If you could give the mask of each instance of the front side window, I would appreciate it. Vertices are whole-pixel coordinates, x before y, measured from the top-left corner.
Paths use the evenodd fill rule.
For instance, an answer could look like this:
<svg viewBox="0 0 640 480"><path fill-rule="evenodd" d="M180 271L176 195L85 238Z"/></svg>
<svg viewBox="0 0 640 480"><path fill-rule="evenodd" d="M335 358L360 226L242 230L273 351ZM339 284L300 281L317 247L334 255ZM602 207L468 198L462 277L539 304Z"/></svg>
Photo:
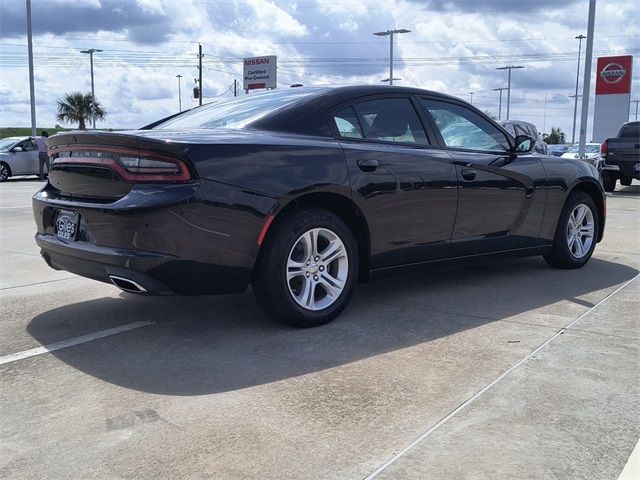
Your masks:
<svg viewBox="0 0 640 480"><path fill-rule="evenodd" d="M23 151L31 151L37 149L37 145L32 141L30 140L26 140L22 142L18 145L18 146L22 148Z"/></svg>
<svg viewBox="0 0 640 480"><path fill-rule="evenodd" d="M515 138L516 135L515 130L513 124L508 123L503 125L504 129L513 137Z"/></svg>
<svg viewBox="0 0 640 480"><path fill-rule="evenodd" d="M422 99L422 104L433 119L444 140L445 145L450 148L481 151L502 152L509 151L511 147L504 134L484 118L465 107L445 102Z"/></svg>
<svg viewBox="0 0 640 480"><path fill-rule="evenodd" d="M531 132L526 128L526 126L515 124L516 137L517 136L523 135L527 136L531 136Z"/></svg>
<svg viewBox="0 0 640 480"><path fill-rule="evenodd" d="M532 138L537 139L538 137L538 133L536 129L533 125L529 124L530 125L527 125L529 133L529 134Z"/></svg>
<svg viewBox="0 0 640 480"><path fill-rule="evenodd" d="M408 98L388 98L361 102L354 105L354 110L363 129L364 138L374 140L419 144L423 145L428 143L425 131L411 102Z"/></svg>

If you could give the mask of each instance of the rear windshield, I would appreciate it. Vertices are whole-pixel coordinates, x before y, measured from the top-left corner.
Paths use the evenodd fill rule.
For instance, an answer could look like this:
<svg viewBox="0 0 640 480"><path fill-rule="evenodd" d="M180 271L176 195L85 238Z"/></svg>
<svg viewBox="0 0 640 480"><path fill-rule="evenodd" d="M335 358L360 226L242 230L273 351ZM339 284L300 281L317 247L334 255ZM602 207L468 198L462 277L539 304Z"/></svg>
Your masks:
<svg viewBox="0 0 640 480"><path fill-rule="evenodd" d="M225 127L226 128L242 128L247 125L262 118L273 111L293 103L301 98L318 93L318 89L308 89L297 88L293 89L275 92L254 93L242 96L231 100L208 105L194 109L160 124L153 128L158 129L188 129Z"/></svg>
<svg viewBox="0 0 640 480"><path fill-rule="evenodd" d="M634 122L629 124L622 127L619 136L620 138L639 139L640 137L640 122L638 123Z"/></svg>

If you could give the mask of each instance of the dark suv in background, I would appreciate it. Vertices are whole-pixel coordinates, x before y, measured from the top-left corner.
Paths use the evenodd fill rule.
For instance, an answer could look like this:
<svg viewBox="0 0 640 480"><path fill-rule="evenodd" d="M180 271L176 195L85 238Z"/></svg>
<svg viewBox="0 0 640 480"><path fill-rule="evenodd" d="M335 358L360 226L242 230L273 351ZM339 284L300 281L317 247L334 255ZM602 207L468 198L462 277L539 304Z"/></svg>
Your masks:
<svg viewBox="0 0 640 480"><path fill-rule="evenodd" d="M549 153L547 144L542 139L535 125L526 121L516 120L509 120L501 122L502 127L515 138L520 135L525 135L535 139L535 143L534 150L539 153L547 155Z"/></svg>

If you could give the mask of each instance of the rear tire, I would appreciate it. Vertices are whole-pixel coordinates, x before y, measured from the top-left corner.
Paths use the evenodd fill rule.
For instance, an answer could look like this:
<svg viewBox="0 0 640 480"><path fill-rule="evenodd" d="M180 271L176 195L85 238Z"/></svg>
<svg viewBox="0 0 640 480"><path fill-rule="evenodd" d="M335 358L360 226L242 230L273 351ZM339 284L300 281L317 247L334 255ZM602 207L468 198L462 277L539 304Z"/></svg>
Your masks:
<svg viewBox="0 0 640 480"><path fill-rule="evenodd" d="M565 269L572 269L581 267L587 263L594 251L599 233L599 220L598 211L592 198L584 192L578 191L570 194L566 201L559 219L551 251L544 256L545 261L552 266Z"/></svg>
<svg viewBox="0 0 640 480"><path fill-rule="evenodd" d="M358 257L357 244L350 229L340 217L328 211L317 209L304 209L285 216L274 226L262 248L253 281L253 290L261 307L271 316L287 324L305 328L326 324L338 316L347 304L357 280L358 270Z"/></svg>
<svg viewBox="0 0 640 480"><path fill-rule="evenodd" d="M621 185L624 186L630 186L632 183L633 178L631 177L622 177L620 180Z"/></svg>
<svg viewBox="0 0 640 480"><path fill-rule="evenodd" d="M617 179L615 175L610 172L606 171L602 171L602 177L603 187L606 192L613 192L615 189Z"/></svg>

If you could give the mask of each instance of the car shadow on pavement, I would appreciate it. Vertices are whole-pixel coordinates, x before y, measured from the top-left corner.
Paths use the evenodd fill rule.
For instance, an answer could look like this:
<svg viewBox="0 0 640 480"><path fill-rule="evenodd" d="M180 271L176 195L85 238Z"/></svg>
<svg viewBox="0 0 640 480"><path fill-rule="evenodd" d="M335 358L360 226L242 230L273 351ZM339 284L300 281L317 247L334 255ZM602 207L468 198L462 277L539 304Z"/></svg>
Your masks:
<svg viewBox="0 0 640 480"><path fill-rule="evenodd" d="M170 395L201 395L235 390L311 373L441 338L488 323L520 315L518 321L535 323L545 319L555 328L565 325L607 294L605 290L633 278L638 271L628 266L595 258L583 269L568 271L549 268L540 257L491 263L471 268L398 276L357 286L352 302L338 319L329 325L312 329L294 329L279 324L262 313L250 292L236 296L184 297L142 297L126 294L67 305L38 315L28 324L28 332L43 345L56 340L59 327L86 323L92 327L83 334L92 333L97 326L96 316L111 319L103 328L112 328L114 318L121 324L147 320L155 321L154 325L52 352L60 360L84 373L113 384L140 391ZM590 294L589 299L579 298Z"/></svg>

